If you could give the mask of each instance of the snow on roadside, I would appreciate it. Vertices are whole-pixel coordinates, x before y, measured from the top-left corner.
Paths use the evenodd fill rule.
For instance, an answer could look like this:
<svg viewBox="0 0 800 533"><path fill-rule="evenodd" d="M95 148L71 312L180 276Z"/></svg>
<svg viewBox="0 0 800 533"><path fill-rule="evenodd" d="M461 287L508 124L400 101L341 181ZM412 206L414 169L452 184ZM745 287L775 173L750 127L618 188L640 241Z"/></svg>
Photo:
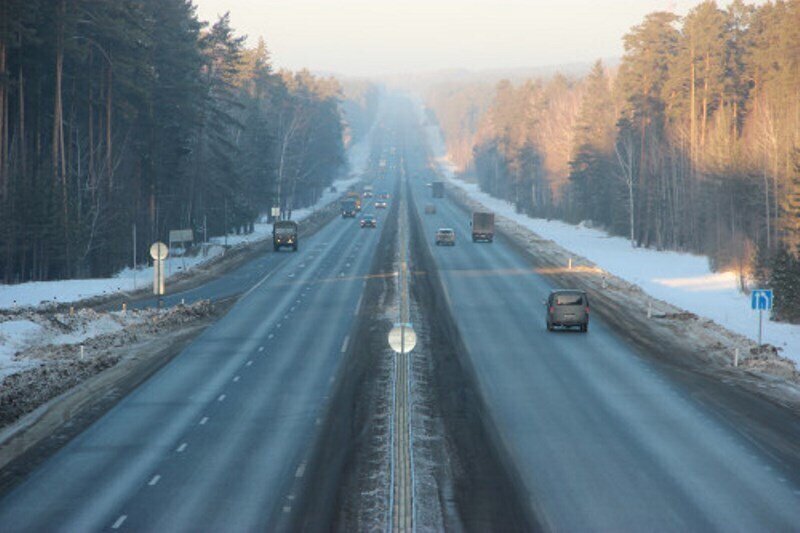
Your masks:
<svg viewBox="0 0 800 533"><path fill-rule="evenodd" d="M153 281L153 266L141 266L136 269L126 268L111 278L80 279L39 282L30 282L12 285L0 285L0 309L13 309L39 306L45 304L58 304L71 303L89 298L123 292L129 292L148 287ZM210 244L201 252L193 256L182 256L179 251L166 261L165 269L168 278L187 271L212 260L223 253L225 242L229 247L251 244L271 237L272 225L263 219L255 224L253 234L227 235L227 242L224 236L212 238ZM314 206L293 210L292 220L301 221L338 199L344 190L358 182L367 168L370 153L373 128L361 140L348 148L347 157L350 172L346 177L334 182L335 191L326 189ZM0 336L0 355L3 349L3 341Z"/></svg>
<svg viewBox="0 0 800 533"><path fill-rule="evenodd" d="M520 225L541 237L555 242L561 247L587 259L607 272L637 286L653 297L712 321L754 341L758 341L758 314L750 308L750 296L739 291L737 275L733 272L712 272L707 257L693 254L632 247L627 239L610 235L604 231L554 220L534 218L518 213L509 202L495 198L481 191L476 184L466 182L456 177L455 167L445 154L445 146L437 125L426 124L425 128L431 148L442 172L452 184L460 188L471 198L491 211ZM763 342L778 347L782 355L800 366L800 326L771 321L765 315Z"/></svg>

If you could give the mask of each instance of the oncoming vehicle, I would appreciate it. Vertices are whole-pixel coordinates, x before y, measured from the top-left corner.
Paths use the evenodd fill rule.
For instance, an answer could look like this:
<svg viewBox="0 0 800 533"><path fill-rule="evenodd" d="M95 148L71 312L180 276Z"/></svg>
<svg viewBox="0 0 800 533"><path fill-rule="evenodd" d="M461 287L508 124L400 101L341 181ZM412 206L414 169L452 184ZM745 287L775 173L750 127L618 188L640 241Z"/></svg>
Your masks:
<svg viewBox="0 0 800 533"><path fill-rule="evenodd" d="M274 251L278 251L283 246L291 247L293 251L297 251L298 247L298 225L295 221L287 220L277 221L273 224L273 247Z"/></svg>
<svg viewBox="0 0 800 533"><path fill-rule="evenodd" d="M548 331L552 331L556 327L579 327L580 331L584 332L588 332L589 316L589 302L587 294L581 290L553 290L549 296L546 303L547 307L547 316L546 323Z"/></svg>
<svg viewBox="0 0 800 533"><path fill-rule="evenodd" d="M384 209L388 207L388 204L386 200L377 200L374 204L375 208Z"/></svg>
<svg viewBox="0 0 800 533"><path fill-rule="evenodd" d="M377 228L377 220L375 215L370 214L366 214L361 217L360 224L360 228Z"/></svg>
<svg viewBox="0 0 800 533"><path fill-rule="evenodd" d="M447 245L454 246L456 242L456 238L454 229L449 228L439 228L436 233L435 240L435 244L438 246L443 245Z"/></svg>
<svg viewBox="0 0 800 533"><path fill-rule="evenodd" d="M341 214L342 218L355 218L358 211L356 203L352 198L346 198L341 201Z"/></svg>

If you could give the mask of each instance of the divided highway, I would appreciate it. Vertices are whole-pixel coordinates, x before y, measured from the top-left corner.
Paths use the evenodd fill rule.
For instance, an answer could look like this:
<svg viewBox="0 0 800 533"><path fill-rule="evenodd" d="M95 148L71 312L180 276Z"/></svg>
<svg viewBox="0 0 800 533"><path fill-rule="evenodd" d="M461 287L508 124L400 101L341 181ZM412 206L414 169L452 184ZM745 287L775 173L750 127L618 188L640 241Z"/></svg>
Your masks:
<svg viewBox="0 0 800 533"><path fill-rule="evenodd" d="M493 244L470 242L470 215L446 199L431 199L429 163L418 124L409 122L398 126L406 128L406 137L418 140L413 150L405 152L414 200L451 309L467 349L467 357L503 447L524 486L532 512L543 528L567 531L694 530L786 531L800 529L800 490L796 472L765 455L751 441L693 399L689 391L620 339L603 321L593 317L588 333L546 331L544 300L553 288L501 235ZM454 228L458 239L455 247L434 247L434 235L438 227ZM436 204L436 214L424 214L425 204Z"/></svg>
<svg viewBox="0 0 800 533"><path fill-rule="evenodd" d="M291 516L295 484L305 476L305 457L319 433L320 421L356 315L385 215L379 212L378 229L360 229L357 220L337 218L313 236L301 242L299 253L283 252L255 260L212 285L215 294L242 292L242 286L251 287L228 313L163 368L45 462L25 480L0 499L0 531L91 531L109 529L164 531L223 531L270 530ZM200 297L209 297L208 287L196 290Z"/></svg>

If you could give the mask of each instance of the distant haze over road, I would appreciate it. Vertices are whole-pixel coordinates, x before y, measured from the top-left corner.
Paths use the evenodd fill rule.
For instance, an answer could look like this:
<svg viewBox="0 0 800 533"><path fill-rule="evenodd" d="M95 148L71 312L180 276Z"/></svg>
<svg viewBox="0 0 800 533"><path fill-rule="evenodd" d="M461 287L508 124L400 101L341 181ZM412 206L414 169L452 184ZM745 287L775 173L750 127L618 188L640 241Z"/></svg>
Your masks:
<svg viewBox="0 0 800 533"><path fill-rule="evenodd" d="M622 36L648 13L667 9L683 15L699 2L695 0L348 0L196 0L200 19L210 21L226 11L230 11L233 26L250 37L252 45L260 35L264 37L277 66L350 75L375 75L457 68L477 70L543 66L585 62L622 55ZM730 2L720 1L722 7Z"/></svg>

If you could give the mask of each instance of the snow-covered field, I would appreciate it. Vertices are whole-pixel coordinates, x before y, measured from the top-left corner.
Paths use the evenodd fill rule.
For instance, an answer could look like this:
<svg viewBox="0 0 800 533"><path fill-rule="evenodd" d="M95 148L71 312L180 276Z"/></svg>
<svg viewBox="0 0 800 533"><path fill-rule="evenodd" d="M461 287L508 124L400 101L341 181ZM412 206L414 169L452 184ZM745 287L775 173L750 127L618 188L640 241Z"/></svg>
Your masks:
<svg viewBox="0 0 800 533"><path fill-rule="evenodd" d="M604 231L580 225L573 225L558 221L533 218L515 212L511 204L480 191L477 185L457 178L454 166L446 156L445 146L438 128L434 125L426 125L430 145L443 173L451 183L465 191L471 198L497 214L513 221L542 237L553 241L563 248L589 260L607 272L636 285L653 297L713 321L727 329L756 341L758 340L758 313L751 310L750 296L739 291L737 275L733 272L712 272L707 256L632 247L627 239L610 235ZM780 349L780 354L800 364L800 326L770 321L765 312L762 342L774 345Z"/></svg>
<svg viewBox="0 0 800 533"><path fill-rule="evenodd" d="M35 306L45 303L55 303L59 304L76 302L80 300L120 292L128 292L151 286L153 278L153 267L140 265L138 269L127 268L110 278L81 279L41 282L32 282L13 285L0 285L0 309L10 309ZM271 237L272 225L263 221L255 224L253 233L240 235L232 234L225 237L221 236L210 239L211 243L203 251L194 256L183 257L175 254L166 260L165 269L168 278L196 267L213 259L223 253L225 242L229 247L249 244ZM346 188L359 181L367 166L370 153L372 130L361 141L348 148L347 155L350 172L346 178L336 181L334 185L338 192L327 189L314 206L296 210L292 214L292 220L300 221L339 198Z"/></svg>

